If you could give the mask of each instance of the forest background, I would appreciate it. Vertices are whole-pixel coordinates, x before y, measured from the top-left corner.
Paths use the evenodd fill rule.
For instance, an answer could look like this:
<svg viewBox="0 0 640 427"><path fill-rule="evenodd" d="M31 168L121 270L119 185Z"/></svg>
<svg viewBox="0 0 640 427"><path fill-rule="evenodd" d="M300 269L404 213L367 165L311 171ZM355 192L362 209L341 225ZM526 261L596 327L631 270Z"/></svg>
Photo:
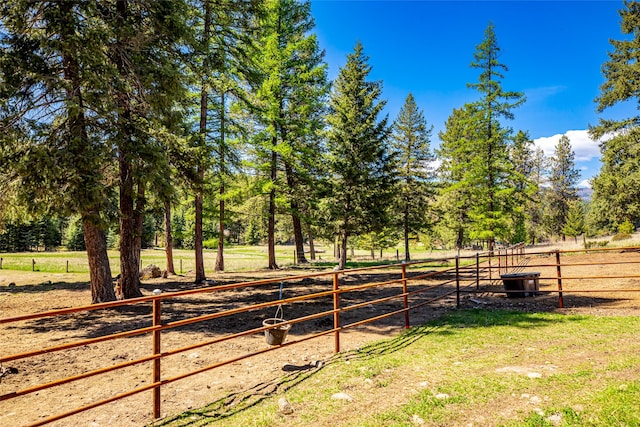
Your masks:
<svg viewBox="0 0 640 427"><path fill-rule="evenodd" d="M468 44L476 46L469 63L478 79L466 84L474 99L452 109L434 146L433 126L410 92L396 117L384 116L383 81L373 80L365 47L357 42L333 81L329 81L324 53L315 33L310 3L289 0L237 1L217 0L159 1L99 0L87 3L18 0L0 6L0 188L0 251L56 250L62 247L88 252L93 303L116 299L107 249L119 249L119 298L139 297L140 249L163 244L169 273L174 273L172 248L194 249L196 283L205 281L203 248L216 249L215 271L224 271L224 245L261 244L267 247L269 269L278 269L275 244L294 244L298 263L314 260L314 240L333 243L339 268L345 268L349 248L382 249L401 245L405 259L410 260L411 246L442 247L481 246L491 251L497 244L611 234L622 240L640 224L640 159L637 116L603 120L589 130L594 139L601 141L602 169L592 180L593 195L589 201L578 197L578 174L570 139L562 136L550 157L534 146L527 130L508 126L527 99L520 88L503 88L508 66L500 62L501 52L493 23ZM625 101L637 102L639 64L633 58L640 45L640 5L626 0L620 7L622 40L612 40L597 106L599 112Z"/></svg>

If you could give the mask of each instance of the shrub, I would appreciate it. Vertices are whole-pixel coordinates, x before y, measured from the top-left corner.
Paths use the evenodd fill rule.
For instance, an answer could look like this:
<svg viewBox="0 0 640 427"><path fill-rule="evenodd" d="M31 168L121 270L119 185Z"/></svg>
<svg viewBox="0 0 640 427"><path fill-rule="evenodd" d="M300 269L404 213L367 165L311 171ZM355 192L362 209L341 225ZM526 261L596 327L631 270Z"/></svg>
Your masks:
<svg viewBox="0 0 640 427"><path fill-rule="evenodd" d="M617 241L626 240L631 238L631 235L627 233L624 233L620 232L612 237L611 240L613 241Z"/></svg>
<svg viewBox="0 0 640 427"><path fill-rule="evenodd" d="M216 238L212 238L203 241L203 248L208 249L217 249L218 247L218 239Z"/></svg>
<svg viewBox="0 0 640 427"><path fill-rule="evenodd" d="M621 234L629 235L633 233L635 230L635 228L632 222L628 220L627 220L618 226L618 232Z"/></svg>

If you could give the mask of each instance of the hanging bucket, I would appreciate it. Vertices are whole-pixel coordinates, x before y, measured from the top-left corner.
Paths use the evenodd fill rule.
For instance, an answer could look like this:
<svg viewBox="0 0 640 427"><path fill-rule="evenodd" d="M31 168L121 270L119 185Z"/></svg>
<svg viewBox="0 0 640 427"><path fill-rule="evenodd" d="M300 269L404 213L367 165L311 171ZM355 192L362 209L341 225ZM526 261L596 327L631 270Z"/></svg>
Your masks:
<svg viewBox="0 0 640 427"><path fill-rule="evenodd" d="M280 305L274 318L268 318L263 321L263 326L270 328L264 331L266 340L269 345L281 345L285 341L287 334L291 327L291 324L281 324L286 321L282 318L282 309Z"/></svg>

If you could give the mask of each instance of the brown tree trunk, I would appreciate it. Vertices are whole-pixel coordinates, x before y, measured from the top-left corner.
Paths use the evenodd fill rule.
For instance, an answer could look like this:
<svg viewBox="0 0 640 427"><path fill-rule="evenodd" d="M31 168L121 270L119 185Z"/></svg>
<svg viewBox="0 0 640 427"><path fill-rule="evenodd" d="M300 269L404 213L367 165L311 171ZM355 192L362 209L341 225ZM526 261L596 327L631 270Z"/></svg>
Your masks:
<svg viewBox="0 0 640 427"><path fill-rule="evenodd" d="M338 268L340 270L344 270L346 265L347 255L347 242L348 234L347 236L346 226L344 231L343 229L341 241L340 256Z"/></svg>
<svg viewBox="0 0 640 427"><path fill-rule="evenodd" d="M215 271L220 272L224 271L224 257L225 205L224 199L225 189L225 124L225 94L222 90L221 97L221 108L220 131L221 140L220 149L220 186L219 193L220 197L219 204L219 216L218 239L218 247L216 255Z"/></svg>
<svg viewBox="0 0 640 427"><path fill-rule="evenodd" d="M82 220L83 230L89 265L90 280L91 284L92 304L112 301L116 300L107 250L106 237L104 231L96 222L100 221L95 219L99 214L83 213Z"/></svg>
<svg viewBox="0 0 640 427"><path fill-rule="evenodd" d="M272 150L271 157L271 175L272 185L269 194L268 232L268 269L274 270L279 268L276 262L275 249L275 214L276 210L275 201L276 194L275 183L277 176L277 172L276 168L277 162L277 153ZM275 137L273 143L275 147Z"/></svg>
<svg viewBox="0 0 640 427"><path fill-rule="evenodd" d="M132 131L130 123L132 118L131 107L127 93L119 93L116 100L122 110L118 118L121 135L118 150L119 174L119 183L120 195L119 199L120 211L120 248L121 297L125 299L143 296L140 291L139 268L135 245L135 232L136 228L134 206L134 183L132 154L129 148L133 145L132 138ZM126 56L128 40L116 40L117 46L115 60L120 75L126 79L130 71ZM116 5L117 19L120 24L124 24L128 18L128 0L117 0Z"/></svg>
<svg viewBox="0 0 640 427"><path fill-rule="evenodd" d="M195 283L202 283L206 278L204 267L202 236L203 199L204 171L204 167L201 163L198 167L199 187L196 191L195 198L195 232L194 239L195 261ZM201 140L201 144L204 146L206 142L207 132L208 93L209 89L206 76L201 80L200 115L199 129ZM209 1L205 1L203 37L202 41L204 45L208 45L211 31L211 6ZM205 162L201 158L200 162Z"/></svg>
<svg viewBox="0 0 640 427"><path fill-rule="evenodd" d="M171 205L168 200L164 202L165 210L164 214L165 218L165 243L166 265L166 270L168 274L176 275L175 271L173 259L173 255L172 248L173 244L172 240L171 217Z"/></svg>
<svg viewBox="0 0 640 427"><path fill-rule="evenodd" d="M297 202L295 199L296 188L294 174L290 164L286 163L285 168L287 183L291 194L290 209L291 207L292 222L294 234L294 240L296 248L296 259L298 264L304 264L308 263L304 250L304 240L301 221L299 215L299 207Z"/></svg>
<svg viewBox="0 0 640 427"><path fill-rule="evenodd" d="M120 282L121 298L126 299L142 296L140 289L139 268L135 242L136 225L134 208L132 163L126 150L119 149L120 198L119 196L120 214L120 240L119 244L120 256Z"/></svg>
<svg viewBox="0 0 640 427"><path fill-rule="evenodd" d="M81 211L81 217L89 267L92 299L91 303L98 303L116 300L107 250L106 238L99 212L89 209ZM72 136L70 143L76 142L80 144L79 151L80 153L90 145L85 122L82 86L80 80L79 65L74 53L68 51L62 55L64 78L71 83L66 93L67 98L72 101L76 108L69 109L68 120L69 131ZM68 38L73 36L74 29L70 23L73 4L69 2L59 2L58 6L62 17L70 22L63 26L63 31L61 35L63 42ZM92 168L83 158L78 161L80 167ZM88 175L93 171L86 171Z"/></svg>
<svg viewBox="0 0 640 427"><path fill-rule="evenodd" d="M404 234L405 256L405 261L409 262L410 260L409 236L409 219L408 202L405 202L404 221Z"/></svg>
<svg viewBox="0 0 640 427"><path fill-rule="evenodd" d="M310 252L310 259L313 261L317 260L316 259L316 254L314 240L310 227L308 227L308 237Z"/></svg>
<svg viewBox="0 0 640 427"><path fill-rule="evenodd" d="M144 221L145 197L145 185L142 180L138 180L138 187L134 213L135 217L135 225L136 229L135 236L135 243L136 261L140 270L142 268L141 257L142 238Z"/></svg>

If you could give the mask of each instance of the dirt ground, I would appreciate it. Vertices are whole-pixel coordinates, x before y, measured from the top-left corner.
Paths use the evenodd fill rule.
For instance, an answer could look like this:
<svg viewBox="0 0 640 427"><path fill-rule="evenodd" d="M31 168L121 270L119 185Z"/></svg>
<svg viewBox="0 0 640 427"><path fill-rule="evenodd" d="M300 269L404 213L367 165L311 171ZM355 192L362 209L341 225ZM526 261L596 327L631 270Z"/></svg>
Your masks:
<svg viewBox="0 0 640 427"><path fill-rule="evenodd" d="M294 385L300 373L319 368L333 358L334 334L329 334L292 345L271 348L266 342L263 331L172 355L162 360L162 380L171 379L189 372L232 360L223 366L168 384L162 388L162 417L167 417L214 402L227 411L239 410L286 385ZM502 289L500 280L484 281L478 289L472 280L466 284L460 307L504 308L531 311L554 311L600 315L639 315L640 303L640 292L640 252L578 255L563 258L563 263L576 264L600 262L598 266L573 265L562 267L564 309L558 309L558 293L544 293L558 289L553 257L528 257L519 269L541 272L540 295L532 298L512 298L488 292ZM146 304L60 316L55 319L37 319L0 326L0 357L149 326L151 322L151 304ZM68 350L3 363L0 381L0 396L59 379L149 356L152 352L152 337L148 334L72 348ZM0 402L0 426L19 426L37 422L59 413L122 393L151 383L151 362L144 362L112 373L100 375ZM0 274L0 318L84 305L91 300L88 285L60 275L11 277L15 285L9 287L9 276ZM165 300L162 310L163 324L257 303L277 301L279 294L278 283L262 286L223 291ZM264 319L274 317L275 307L215 319L162 332L162 351L167 352L261 326ZM139 426L153 423L151 390L51 423L57 426ZM350 351L370 341L391 337L404 329L404 316L396 315L340 332L340 350ZM341 324L345 325L402 308L402 299L389 299L375 305L365 304L362 308L341 313ZM284 318L292 319L332 309L331 295L284 305ZM298 281L284 280L284 298L331 290L331 283L328 277ZM150 296L156 288L164 293L195 288L188 275L143 281L143 293ZM455 294L411 312L412 325L421 324L455 308ZM293 325L287 341L291 342L331 329L332 316L325 316ZM344 294L341 299L342 307L391 296L400 292L397 285ZM261 272L213 276L216 285L299 274L295 271ZM344 277L340 286L349 287L364 283L398 279L399 271L384 271L373 274L355 273ZM425 293L411 296L411 305L454 290L455 283ZM427 284L421 280L410 282L410 291ZM244 360L243 355L268 349L272 350ZM572 280L576 276L596 276L600 278ZM402 397L401 392L389 404ZM422 273L412 270L410 276Z"/></svg>

